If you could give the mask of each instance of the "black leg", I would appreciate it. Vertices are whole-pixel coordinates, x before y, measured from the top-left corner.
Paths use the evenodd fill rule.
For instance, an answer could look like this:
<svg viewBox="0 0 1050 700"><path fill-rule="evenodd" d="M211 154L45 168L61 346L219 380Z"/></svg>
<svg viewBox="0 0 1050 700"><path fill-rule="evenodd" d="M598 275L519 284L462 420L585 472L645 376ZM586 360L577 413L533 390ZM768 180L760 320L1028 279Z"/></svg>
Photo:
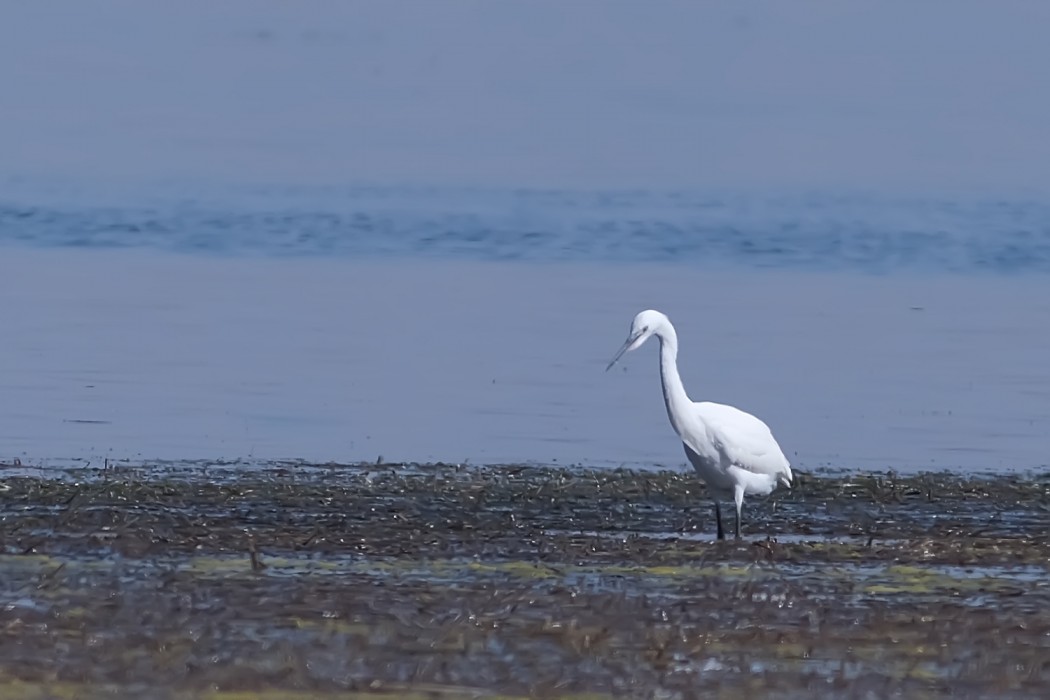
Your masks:
<svg viewBox="0 0 1050 700"><path fill-rule="evenodd" d="M742 505L742 494L737 493L735 498L736 512L736 524L735 533L736 539L741 539Z"/></svg>
<svg viewBox="0 0 1050 700"><path fill-rule="evenodd" d="M715 503L715 507L717 530L717 540L724 540L725 538L719 502L716 499Z"/></svg>

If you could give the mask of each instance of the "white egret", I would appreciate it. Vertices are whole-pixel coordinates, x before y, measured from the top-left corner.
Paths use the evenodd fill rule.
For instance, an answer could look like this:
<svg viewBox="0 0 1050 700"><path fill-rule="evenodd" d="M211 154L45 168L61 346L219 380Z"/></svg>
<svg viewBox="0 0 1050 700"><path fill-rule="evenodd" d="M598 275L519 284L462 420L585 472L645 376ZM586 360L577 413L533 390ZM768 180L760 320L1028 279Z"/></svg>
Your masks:
<svg viewBox="0 0 1050 700"><path fill-rule="evenodd" d="M790 465L767 425L755 416L728 405L709 402L693 402L686 393L677 368L678 341L676 332L668 317L659 311L647 310L638 314L632 322L628 338L607 367L606 371L612 368L624 353L638 348L654 335L659 339L661 380L666 408L671 424L682 441L690 463L712 491L715 508L718 540L725 539L719 503L719 497L732 497L736 506L736 538L740 537L741 509L745 495L767 495L775 489L779 481L790 488L792 479Z"/></svg>

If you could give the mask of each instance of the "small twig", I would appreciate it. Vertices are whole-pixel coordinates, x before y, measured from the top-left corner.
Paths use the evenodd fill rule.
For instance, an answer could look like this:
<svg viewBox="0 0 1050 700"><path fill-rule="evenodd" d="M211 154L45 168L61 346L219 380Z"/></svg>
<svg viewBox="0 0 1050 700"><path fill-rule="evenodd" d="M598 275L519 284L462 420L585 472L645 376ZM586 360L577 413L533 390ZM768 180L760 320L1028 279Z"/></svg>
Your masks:
<svg viewBox="0 0 1050 700"><path fill-rule="evenodd" d="M316 527L310 536L300 543L299 548L304 548L309 546L316 538L322 531L320 527Z"/></svg>
<svg viewBox="0 0 1050 700"><path fill-rule="evenodd" d="M261 559L256 548L254 536L249 534L248 543L248 548L251 564L252 571L260 571L266 568L266 564Z"/></svg>

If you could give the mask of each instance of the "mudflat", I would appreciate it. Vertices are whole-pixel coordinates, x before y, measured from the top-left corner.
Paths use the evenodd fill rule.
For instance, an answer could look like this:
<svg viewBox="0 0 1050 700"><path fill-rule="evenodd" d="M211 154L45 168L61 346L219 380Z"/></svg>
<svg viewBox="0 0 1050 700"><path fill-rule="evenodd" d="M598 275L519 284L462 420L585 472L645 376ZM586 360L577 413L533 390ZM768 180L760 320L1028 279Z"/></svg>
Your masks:
<svg viewBox="0 0 1050 700"><path fill-rule="evenodd" d="M197 463L52 470L0 466L0 698L494 697L890 697L1036 697L1050 684L1050 475L962 476L950 473L798 474L795 488L745 502L743 540L714 541L713 510L702 483L691 473L498 466L271 463L253 466Z"/></svg>

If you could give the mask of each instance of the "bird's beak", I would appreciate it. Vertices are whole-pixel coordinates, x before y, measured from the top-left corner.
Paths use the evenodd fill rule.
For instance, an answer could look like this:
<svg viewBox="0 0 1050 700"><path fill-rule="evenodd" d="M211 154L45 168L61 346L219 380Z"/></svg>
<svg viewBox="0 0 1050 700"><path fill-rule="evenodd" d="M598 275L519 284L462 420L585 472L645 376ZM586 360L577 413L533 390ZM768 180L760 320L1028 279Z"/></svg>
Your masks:
<svg viewBox="0 0 1050 700"><path fill-rule="evenodd" d="M624 353L633 348L634 343L639 339L640 334L638 335L634 335L628 338L615 355L606 367L606 372L610 369L617 363Z"/></svg>

